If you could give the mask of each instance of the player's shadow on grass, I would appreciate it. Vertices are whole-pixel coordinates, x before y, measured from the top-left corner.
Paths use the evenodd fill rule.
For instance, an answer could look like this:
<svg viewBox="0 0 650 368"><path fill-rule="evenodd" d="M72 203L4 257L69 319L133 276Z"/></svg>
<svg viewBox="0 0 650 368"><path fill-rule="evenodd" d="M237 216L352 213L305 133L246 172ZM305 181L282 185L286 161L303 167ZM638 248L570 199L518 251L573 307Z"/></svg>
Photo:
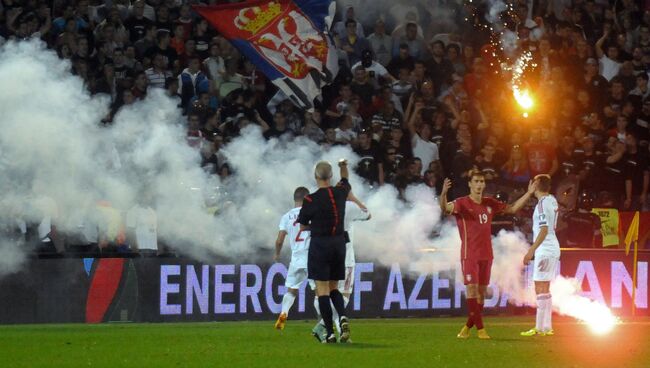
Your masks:
<svg viewBox="0 0 650 368"><path fill-rule="evenodd" d="M354 342L352 343L344 344L338 343L340 344L333 344L330 346L334 346L338 348L351 349L379 349L392 348L388 345L383 344L365 343L361 342L361 343Z"/></svg>
<svg viewBox="0 0 650 368"><path fill-rule="evenodd" d="M514 338L507 337L503 338L497 337L492 337L491 339L492 341L507 342L518 342L525 343L534 342L538 342L539 340L532 339Z"/></svg>

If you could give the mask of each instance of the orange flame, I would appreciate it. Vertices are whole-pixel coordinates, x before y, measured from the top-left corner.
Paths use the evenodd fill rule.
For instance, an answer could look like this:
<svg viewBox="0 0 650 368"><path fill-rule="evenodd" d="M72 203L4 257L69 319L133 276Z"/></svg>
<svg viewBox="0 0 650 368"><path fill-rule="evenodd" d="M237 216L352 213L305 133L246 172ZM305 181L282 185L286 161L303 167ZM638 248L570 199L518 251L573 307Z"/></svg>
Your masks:
<svg viewBox="0 0 650 368"><path fill-rule="evenodd" d="M530 110L534 105L534 101L530 93L527 89L521 90L516 86L513 89L513 94L515 99L522 109L526 110Z"/></svg>

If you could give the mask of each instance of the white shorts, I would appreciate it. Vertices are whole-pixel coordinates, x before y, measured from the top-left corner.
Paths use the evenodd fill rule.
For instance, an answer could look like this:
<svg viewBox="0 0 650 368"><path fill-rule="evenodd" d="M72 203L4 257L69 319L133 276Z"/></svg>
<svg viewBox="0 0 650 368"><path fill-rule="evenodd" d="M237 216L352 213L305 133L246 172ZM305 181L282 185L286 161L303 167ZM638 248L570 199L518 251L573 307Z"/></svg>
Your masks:
<svg viewBox="0 0 650 368"><path fill-rule="evenodd" d="M533 281L551 281L555 278L559 261L559 257L549 255L545 254L536 254L534 260L533 277Z"/></svg>
<svg viewBox="0 0 650 368"><path fill-rule="evenodd" d="M355 266L346 267L345 280L339 280L338 285L338 290L343 294L351 294L353 289L355 274ZM315 281L309 278L308 282L311 290L315 291L316 289Z"/></svg>
<svg viewBox="0 0 650 368"><path fill-rule="evenodd" d="M307 278L307 267L295 267L293 261L289 266L285 283L285 287L293 289L299 289L302 284Z"/></svg>

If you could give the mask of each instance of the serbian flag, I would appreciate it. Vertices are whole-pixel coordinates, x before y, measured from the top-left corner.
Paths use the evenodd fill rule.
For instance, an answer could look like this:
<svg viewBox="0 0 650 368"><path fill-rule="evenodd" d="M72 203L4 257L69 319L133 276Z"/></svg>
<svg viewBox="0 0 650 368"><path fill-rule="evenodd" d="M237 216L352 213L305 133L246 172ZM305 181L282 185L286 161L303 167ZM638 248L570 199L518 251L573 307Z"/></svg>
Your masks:
<svg viewBox="0 0 650 368"><path fill-rule="evenodd" d="M331 0L252 0L238 3L208 6L195 6L194 10L210 23L297 105L304 108L312 107L314 98L320 95L322 86L332 81L338 71L338 61L335 49L331 42L327 32L331 25L336 4Z"/></svg>

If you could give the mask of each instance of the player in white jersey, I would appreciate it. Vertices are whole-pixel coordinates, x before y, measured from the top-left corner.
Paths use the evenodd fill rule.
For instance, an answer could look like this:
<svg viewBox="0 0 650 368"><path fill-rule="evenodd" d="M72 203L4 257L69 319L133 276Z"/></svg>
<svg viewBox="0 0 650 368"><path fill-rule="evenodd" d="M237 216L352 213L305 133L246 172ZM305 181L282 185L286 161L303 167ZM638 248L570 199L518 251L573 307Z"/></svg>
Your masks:
<svg viewBox="0 0 650 368"><path fill-rule="evenodd" d="M521 333L522 336L553 335L552 322L552 301L550 291L550 283L556 274L560 256L560 246L555 232L558 218L558 203L555 197L550 194L551 186L551 179L549 175L537 175L535 179L536 188L535 195L538 200L533 216L533 236L534 242L522 261L527 265L534 257L533 278L537 300L536 327Z"/></svg>
<svg viewBox="0 0 650 368"><path fill-rule="evenodd" d="M355 200L350 200L346 201L344 227L347 241L346 246L345 269L345 279L339 281L338 288L343 295L345 307L347 307L353 289L355 273L355 265L356 261L353 243L353 236L354 228L351 224L356 221L365 221L370 220L371 214L363 204L355 198ZM312 334L318 339L322 341L326 334L326 330L320 315L317 298L315 298L314 305L319 317L319 320L312 330ZM338 321L338 315L333 308L333 319L336 325ZM310 279L310 286L314 289L313 281Z"/></svg>
<svg viewBox="0 0 650 368"><path fill-rule="evenodd" d="M285 284L287 291L283 297L282 302L282 310L275 324L275 328L280 330L284 329L289 311L294 302L301 284L307 279L307 266L310 231L301 231L297 219L301 209L304 197L309 194L309 190L304 187L298 187L294 192L294 199L295 207L286 213L282 218L280 222L278 236L275 244L276 248L274 260L278 260L284 243L285 237L289 237L289 242L291 247L292 253Z"/></svg>

